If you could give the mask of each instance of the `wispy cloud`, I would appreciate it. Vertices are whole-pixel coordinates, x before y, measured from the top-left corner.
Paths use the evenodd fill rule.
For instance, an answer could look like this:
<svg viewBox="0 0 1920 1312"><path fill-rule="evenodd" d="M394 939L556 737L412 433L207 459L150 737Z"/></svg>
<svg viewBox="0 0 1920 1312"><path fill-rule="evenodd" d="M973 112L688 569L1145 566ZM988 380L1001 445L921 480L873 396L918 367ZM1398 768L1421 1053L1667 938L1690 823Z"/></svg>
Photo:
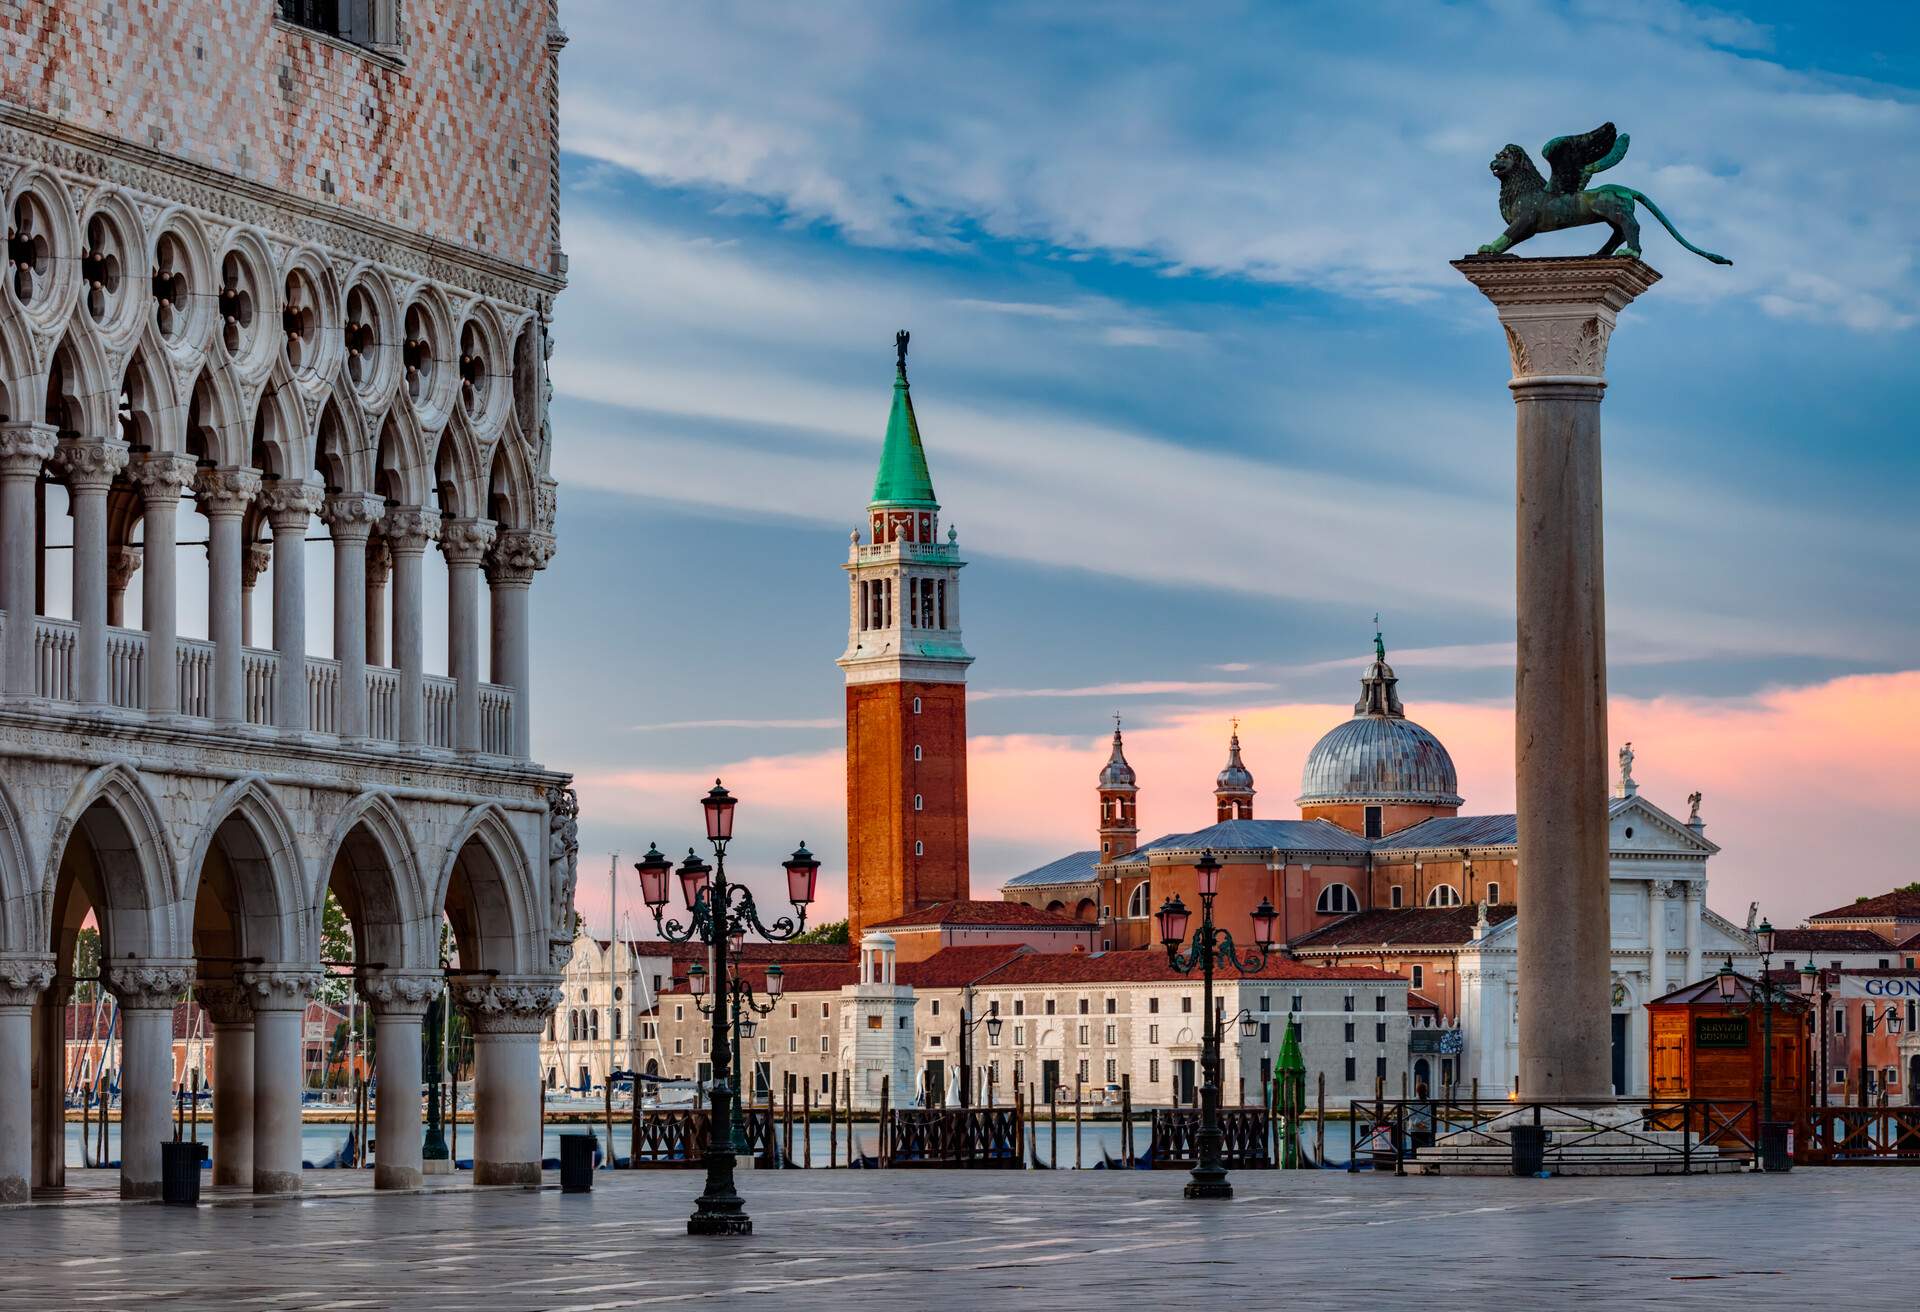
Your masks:
<svg viewBox="0 0 1920 1312"><path fill-rule="evenodd" d="M1175 696L1184 697L1207 697L1273 691L1274 684L1249 681L1172 681L1119 682L1077 687L983 689L970 693L970 700L981 701L1015 699Z"/></svg>
<svg viewBox="0 0 1920 1312"><path fill-rule="evenodd" d="M630 732L650 732L695 729L739 729L806 730L837 729L843 727L843 720L820 718L816 719L705 719L674 721L629 726Z"/></svg>

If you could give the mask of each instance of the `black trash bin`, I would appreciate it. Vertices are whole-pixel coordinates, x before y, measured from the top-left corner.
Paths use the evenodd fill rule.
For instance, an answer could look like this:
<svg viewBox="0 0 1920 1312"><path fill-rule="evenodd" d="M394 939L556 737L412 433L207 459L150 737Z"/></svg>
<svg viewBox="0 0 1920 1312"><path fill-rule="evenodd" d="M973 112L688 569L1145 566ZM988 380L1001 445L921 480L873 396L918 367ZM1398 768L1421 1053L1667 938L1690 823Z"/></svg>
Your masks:
<svg viewBox="0 0 1920 1312"><path fill-rule="evenodd" d="M165 1204L195 1206L199 1203L201 1179L201 1145L191 1141L162 1141L162 1200Z"/></svg>
<svg viewBox="0 0 1920 1312"><path fill-rule="evenodd" d="M1759 1146L1762 1169L1768 1172L1785 1172L1793 1169L1789 1141L1791 1122L1770 1121L1762 1123Z"/></svg>
<svg viewBox="0 0 1920 1312"><path fill-rule="evenodd" d="M595 1136L588 1134L564 1134L559 1137L560 1153L560 1177L562 1193L590 1192L593 1184L593 1159L597 1144Z"/></svg>
<svg viewBox="0 0 1920 1312"><path fill-rule="evenodd" d="M1544 1168L1544 1151L1547 1133L1542 1126L1518 1122L1510 1129L1512 1148L1512 1174L1517 1177L1530 1177L1539 1175Z"/></svg>

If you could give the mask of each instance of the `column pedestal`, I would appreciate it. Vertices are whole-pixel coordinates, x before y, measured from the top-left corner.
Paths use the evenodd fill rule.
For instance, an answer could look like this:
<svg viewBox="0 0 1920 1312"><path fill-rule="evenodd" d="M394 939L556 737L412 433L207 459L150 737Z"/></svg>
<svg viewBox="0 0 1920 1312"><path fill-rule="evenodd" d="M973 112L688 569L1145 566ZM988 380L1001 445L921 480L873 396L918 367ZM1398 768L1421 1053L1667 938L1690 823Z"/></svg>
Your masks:
<svg viewBox="0 0 1920 1312"><path fill-rule="evenodd" d="M253 1135L255 1049L254 1018L249 991L235 983L201 983L195 992L209 1014L214 1030L214 1065L212 1089L212 1182L215 1186L252 1187L254 1166Z"/></svg>
<svg viewBox="0 0 1920 1312"><path fill-rule="evenodd" d="M540 1185L542 1156L540 1041L548 1016L560 1002L560 990L544 980L462 984L455 997L472 1024L475 1046L474 1073L475 1102L474 1179L475 1185Z"/></svg>
<svg viewBox="0 0 1920 1312"><path fill-rule="evenodd" d="M1525 873L1527 910L1518 927L1520 1093L1524 1100L1566 1102L1610 1100L1610 945L1605 632L1601 504L1600 401L1605 391L1605 355L1616 314L1660 277L1640 260L1619 258L1527 259L1498 257L1461 259L1453 265L1496 305L1510 350L1517 424L1517 533L1516 786L1519 868Z"/></svg>
<svg viewBox="0 0 1920 1312"><path fill-rule="evenodd" d="M161 1143L172 1140L172 1020L174 1004L193 978L192 962L137 962L111 965L109 985L119 999L122 1044L120 1145L121 1155L120 1196L124 1199L154 1199L161 1194Z"/></svg>
<svg viewBox="0 0 1920 1312"><path fill-rule="evenodd" d="M289 1194L301 1191L301 1134L302 1034L306 1001L320 981L318 973L296 966L250 970L237 976L237 981L250 992L254 1016L253 1135L252 1189L255 1194Z"/></svg>
<svg viewBox="0 0 1920 1312"><path fill-rule="evenodd" d="M30 1202L34 1167L34 1094L33 1008L54 977L54 965L51 957L0 958L0 1206Z"/></svg>
<svg viewBox="0 0 1920 1312"><path fill-rule="evenodd" d="M375 1014L378 1095L375 1106L375 1156L374 1181L376 1189L415 1189L423 1185L422 1070L422 1020L427 1009L439 996L443 983L439 976L386 974L364 978L359 990Z"/></svg>

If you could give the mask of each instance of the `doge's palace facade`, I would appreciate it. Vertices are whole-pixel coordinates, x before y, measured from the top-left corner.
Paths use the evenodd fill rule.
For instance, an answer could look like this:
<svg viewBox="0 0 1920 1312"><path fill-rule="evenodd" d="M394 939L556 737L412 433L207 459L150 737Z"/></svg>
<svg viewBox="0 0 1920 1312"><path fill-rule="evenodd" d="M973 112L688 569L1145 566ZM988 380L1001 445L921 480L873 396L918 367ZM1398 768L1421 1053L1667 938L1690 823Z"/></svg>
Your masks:
<svg viewBox="0 0 1920 1312"><path fill-rule="evenodd" d="M530 759L529 591L555 549L546 371L549 309L565 278L558 231L557 0L27 0L0 7L0 180L7 234L0 332L0 1202L64 1184L62 1008L74 985L76 936L90 916L101 930L101 982L120 1007L123 1196L156 1196L171 1113L171 1004L191 987L215 1024L214 1182L284 1193L300 1187L300 1016L324 968L350 969L376 1016L380 1088L377 1125L377 1184L405 1188L421 1179L420 1024L445 984L475 1026L475 1182L538 1182L540 1151L538 1042L572 938L574 804L567 779ZM426 674L429 552L444 559L448 676ZM320 910L331 889L354 923L354 961L320 961ZM308 628L308 575L330 571L331 619ZM449 969L438 946L443 915L458 947Z"/></svg>

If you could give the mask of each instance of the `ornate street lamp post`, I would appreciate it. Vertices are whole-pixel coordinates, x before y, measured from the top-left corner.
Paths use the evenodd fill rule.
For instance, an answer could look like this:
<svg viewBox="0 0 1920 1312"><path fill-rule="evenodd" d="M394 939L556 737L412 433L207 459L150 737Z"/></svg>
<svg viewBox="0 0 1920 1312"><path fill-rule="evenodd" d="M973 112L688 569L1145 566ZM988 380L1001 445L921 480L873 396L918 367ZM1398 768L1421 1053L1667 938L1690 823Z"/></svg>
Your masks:
<svg viewBox="0 0 1920 1312"><path fill-rule="evenodd" d="M794 916L781 918L770 927L762 923L750 892L742 885L728 883L724 863L726 847L732 838L736 799L718 781L702 800L708 839L715 851L716 863L710 868L691 851L677 872L689 918L687 925L663 920L671 863L653 846L637 865L645 903L653 910L659 932L670 942L701 942L708 948L712 978L730 993L737 958L749 929L772 942L790 941L805 928L806 908L813 902L819 866L803 843L784 864ZM753 1225L735 1185L736 1152L730 1131L734 1114L734 1055L728 1023L735 1018L729 999L717 996L707 1013L711 1019L710 1128L705 1156L706 1185L687 1224L689 1235L747 1235ZM707 968L697 964L689 972L689 988L698 998L705 995Z"/></svg>
<svg viewBox="0 0 1920 1312"><path fill-rule="evenodd" d="M783 968L776 963L768 968L766 979L767 1002L762 1006L740 968L743 935L735 935L730 942L730 953L736 963L723 991L710 1005L702 1000L708 991L708 979L705 967L696 963L689 971L690 988L702 1015L710 1015L716 1007L729 1008L733 1037L731 1060L743 1092L733 1100L729 1133L731 1146L737 1157L750 1151L743 1110L747 1086L746 1069L742 1057L741 1043L754 1037L758 1023L753 1017L771 1014L784 987Z"/></svg>
<svg viewBox="0 0 1920 1312"><path fill-rule="evenodd" d="M1184 1192L1188 1199L1231 1199L1232 1191L1222 1159L1222 1135L1219 1118L1221 1018L1217 1015L1212 991L1216 968L1227 967L1244 977L1264 971L1278 913L1265 898L1251 916L1256 950L1243 955L1237 951L1230 934L1213 923L1213 905L1218 889L1221 865L1207 849L1195 865L1201 909L1201 922L1186 953L1181 951L1192 916L1176 893L1158 912L1162 940L1171 968L1184 976L1199 968L1203 982L1203 1024L1201 1125L1196 1142L1196 1164Z"/></svg>
<svg viewBox="0 0 1920 1312"><path fill-rule="evenodd" d="M963 1109L971 1108L973 1095L972 1062L971 1054L972 1032L977 1026L985 1025L991 1042L998 1042L1004 1023L998 1013L991 1013L986 1017L974 1018L970 1006L963 1006L959 1019L960 1071L960 1102Z"/></svg>
<svg viewBox="0 0 1920 1312"><path fill-rule="evenodd" d="M1809 1015L1809 1032L1816 1036L1819 1045L1817 1069L1810 1061L1810 1076L1817 1076L1819 1091L1819 1106L1823 1112L1827 1109L1829 1100L1828 1027L1831 994L1827 983L1826 972L1810 961L1802 968L1803 985L1811 1001L1817 987L1819 997L1817 1025L1813 1016ZM1827 1133L1823 1125L1822 1135Z"/></svg>
<svg viewBox="0 0 1920 1312"><path fill-rule="evenodd" d="M1859 1107L1864 1111L1868 1106L1867 1092L1868 1076L1868 1037L1883 1026L1888 1034L1897 1035L1901 1028L1901 1017L1897 1005L1889 1003L1883 1014L1871 1005L1863 1005L1861 1013L1859 1077L1857 1098Z"/></svg>

